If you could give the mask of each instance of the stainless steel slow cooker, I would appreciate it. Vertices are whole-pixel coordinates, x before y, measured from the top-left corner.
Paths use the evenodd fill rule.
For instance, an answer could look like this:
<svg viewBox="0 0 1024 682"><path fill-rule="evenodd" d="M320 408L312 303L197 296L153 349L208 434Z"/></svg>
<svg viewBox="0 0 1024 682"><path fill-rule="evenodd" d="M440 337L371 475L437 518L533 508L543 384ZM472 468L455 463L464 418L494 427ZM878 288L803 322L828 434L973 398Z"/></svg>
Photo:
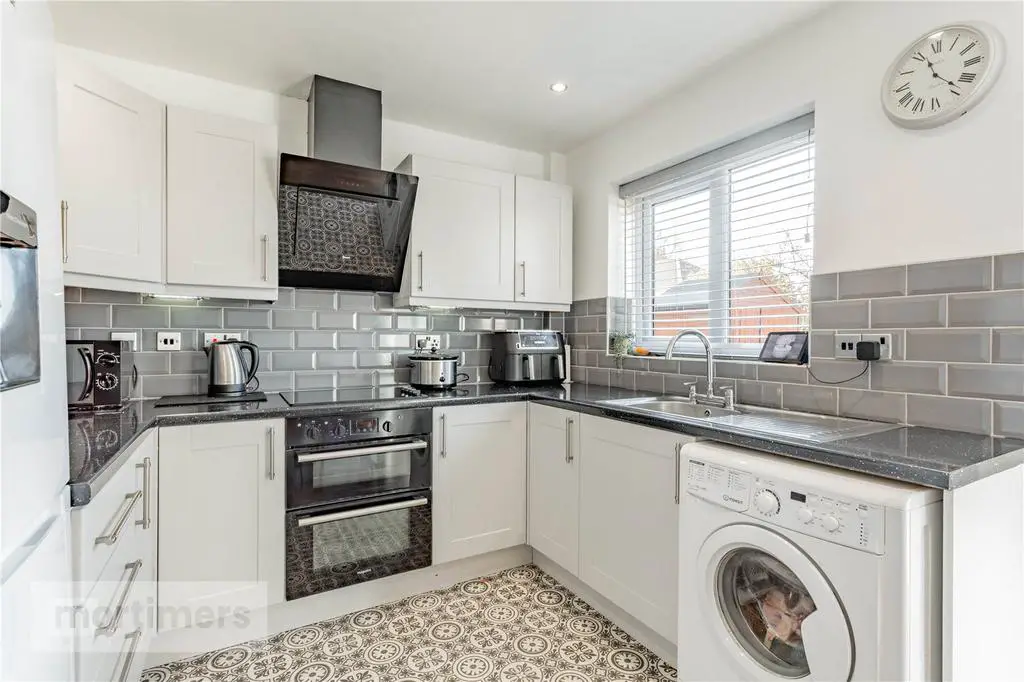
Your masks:
<svg viewBox="0 0 1024 682"><path fill-rule="evenodd" d="M464 381L470 378L468 374L458 372L459 359L457 355L452 355L433 352L416 354L409 356L409 366L411 370L410 384L416 388L433 389L444 389L454 387L460 379Z"/></svg>

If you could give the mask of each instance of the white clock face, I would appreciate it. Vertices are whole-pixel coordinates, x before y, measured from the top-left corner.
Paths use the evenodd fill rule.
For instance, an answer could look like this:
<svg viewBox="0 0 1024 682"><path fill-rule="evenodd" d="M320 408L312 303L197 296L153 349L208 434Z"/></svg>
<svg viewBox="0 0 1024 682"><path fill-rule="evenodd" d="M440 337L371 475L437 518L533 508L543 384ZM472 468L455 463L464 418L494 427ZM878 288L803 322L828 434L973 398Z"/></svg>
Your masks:
<svg viewBox="0 0 1024 682"><path fill-rule="evenodd" d="M883 104L889 117L903 126L917 128L932 127L949 121L963 114L977 101L994 79L999 63L996 52L998 46L987 33L975 27L965 26L949 26L937 30L915 42L891 67L883 87Z"/></svg>

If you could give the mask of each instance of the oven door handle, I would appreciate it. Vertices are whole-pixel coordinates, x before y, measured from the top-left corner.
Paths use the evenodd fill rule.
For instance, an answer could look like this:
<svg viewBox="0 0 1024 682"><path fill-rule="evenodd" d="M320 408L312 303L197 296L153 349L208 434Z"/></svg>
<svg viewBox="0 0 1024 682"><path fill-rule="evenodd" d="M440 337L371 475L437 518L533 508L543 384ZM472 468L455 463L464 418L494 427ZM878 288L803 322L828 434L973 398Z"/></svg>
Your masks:
<svg viewBox="0 0 1024 682"><path fill-rule="evenodd" d="M298 527L304 527L365 516L423 506L429 504L429 500L423 497L405 501L374 506L366 508L356 509L300 518L297 522Z"/></svg>
<svg viewBox="0 0 1024 682"><path fill-rule="evenodd" d="M337 451L301 454L296 455L297 464L304 464L314 462L332 460L375 454L425 449L429 446L424 440L415 440L410 442L377 446L373 446Z"/></svg>

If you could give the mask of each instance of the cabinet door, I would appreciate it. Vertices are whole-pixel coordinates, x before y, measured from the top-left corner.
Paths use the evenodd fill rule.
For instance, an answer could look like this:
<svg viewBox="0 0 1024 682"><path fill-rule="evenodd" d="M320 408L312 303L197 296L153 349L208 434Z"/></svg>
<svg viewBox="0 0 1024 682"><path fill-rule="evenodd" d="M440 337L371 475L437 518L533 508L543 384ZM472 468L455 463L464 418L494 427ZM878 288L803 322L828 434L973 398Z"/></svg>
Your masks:
<svg viewBox="0 0 1024 682"><path fill-rule="evenodd" d="M409 256L412 271L410 294L414 296L478 300L513 301L515 225L515 177L511 174L415 156L410 170L420 178L413 217Z"/></svg>
<svg viewBox="0 0 1024 682"><path fill-rule="evenodd" d="M433 558L435 564L450 561L526 543L526 403L450 407L434 410L433 462L434 466Z"/></svg>
<svg viewBox="0 0 1024 682"><path fill-rule="evenodd" d="M155 282L162 281L164 107L162 103L80 63L63 61L58 70L58 162L60 199L64 202L65 272Z"/></svg>
<svg viewBox="0 0 1024 682"><path fill-rule="evenodd" d="M158 568L160 609L175 609L197 620L208 619L217 608L257 608L284 600L284 539L285 497L283 421L252 421L160 428ZM160 623L161 629L173 629L191 624L187 622Z"/></svg>
<svg viewBox="0 0 1024 682"><path fill-rule="evenodd" d="M169 284L230 286L275 289L277 285L277 150L275 126L235 119L169 106L167 116L167 279Z"/></svg>
<svg viewBox="0 0 1024 682"><path fill-rule="evenodd" d="M580 578L600 593L672 642L676 642L678 588L678 487L681 445L694 439L670 432L584 415L581 419L580 550Z"/></svg>
<svg viewBox="0 0 1024 682"><path fill-rule="evenodd" d="M528 543L574 575L579 573L579 459L581 455L579 444L579 413L535 404L529 405L528 491Z"/></svg>
<svg viewBox="0 0 1024 682"><path fill-rule="evenodd" d="M516 211L515 248L516 274L515 300L523 302L570 304L572 299L572 188L552 182L517 176L515 202Z"/></svg>

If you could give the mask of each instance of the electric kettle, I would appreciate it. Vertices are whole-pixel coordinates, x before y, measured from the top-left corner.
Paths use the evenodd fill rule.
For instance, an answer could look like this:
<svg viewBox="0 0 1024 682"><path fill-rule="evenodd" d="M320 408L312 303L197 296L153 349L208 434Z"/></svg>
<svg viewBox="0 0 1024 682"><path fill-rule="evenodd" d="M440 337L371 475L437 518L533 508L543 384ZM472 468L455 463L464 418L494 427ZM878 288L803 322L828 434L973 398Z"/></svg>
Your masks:
<svg viewBox="0 0 1024 682"><path fill-rule="evenodd" d="M219 396L238 396L246 393L246 387L254 378L259 365L258 345L245 341L228 340L212 342L205 350L209 361L209 372L208 395L212 397ZM250 360L247 368L243 358L243 350L249 354Z"/></svg>

